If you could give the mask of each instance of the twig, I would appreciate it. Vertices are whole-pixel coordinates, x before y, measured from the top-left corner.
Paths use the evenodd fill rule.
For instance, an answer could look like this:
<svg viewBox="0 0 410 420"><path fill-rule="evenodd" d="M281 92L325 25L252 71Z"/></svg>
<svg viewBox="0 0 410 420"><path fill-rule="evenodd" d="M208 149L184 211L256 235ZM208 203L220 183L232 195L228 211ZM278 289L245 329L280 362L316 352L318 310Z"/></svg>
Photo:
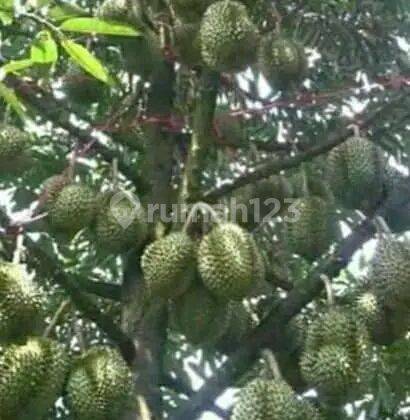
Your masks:
<svg viewBox="0 0 410 420"><path fill-rule="evenodd" d="M50 323L46 328L43 334L43 337L49 337L53 329L55 328L59 321L61 317L64 313L71 303L69 299L67 299L62 302L61 303L50 322Z"/></svg>

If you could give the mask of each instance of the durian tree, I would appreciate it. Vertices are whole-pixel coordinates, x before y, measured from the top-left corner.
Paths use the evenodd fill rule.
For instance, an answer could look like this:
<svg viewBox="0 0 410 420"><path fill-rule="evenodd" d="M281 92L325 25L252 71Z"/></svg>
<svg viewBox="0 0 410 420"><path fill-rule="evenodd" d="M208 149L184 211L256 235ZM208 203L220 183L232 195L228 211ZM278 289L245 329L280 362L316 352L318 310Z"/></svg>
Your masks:
<svg viewBox="0 0 410 420"><path fill-rule="evenodd" d="M1 39L0 44L0 420L32 420L231 419L235 420L352 419L407 419L410 415L410 241L410 177L410 5L408 0L153 0L32 0L24 1L0 0Z"/></svg>

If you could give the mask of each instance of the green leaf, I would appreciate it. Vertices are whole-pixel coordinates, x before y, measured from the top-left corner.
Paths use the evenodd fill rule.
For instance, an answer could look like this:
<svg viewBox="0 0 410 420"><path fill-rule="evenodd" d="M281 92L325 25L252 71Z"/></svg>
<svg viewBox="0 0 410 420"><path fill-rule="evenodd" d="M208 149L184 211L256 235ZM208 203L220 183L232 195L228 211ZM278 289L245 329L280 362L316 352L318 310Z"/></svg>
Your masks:
<svg viewBox="0 0 410 420"><path fill-rule="evenodd" d="M12 73L18 72L27 68L31 67L34 63L31 59L23 59L21 60L13 60L1 67L0 68L0 74L3 76L7 74Z"/></svg>
<svg viewBox="0 0 410 420"><path fill-rule="evenodd" d="M59 28L64 31L68 31L84 33L91 33L108 35L123 36L131 36L129 37L141 36L141 32L136 29L132 26L127 24L113 21L104 20L97 18L80 17L78 18L70 19L64 22Z"/></svg>
<svg viewBox="0 0 410 420"><path fill-rule="evenodd" d="M8 11L0 10L0 20L2 24L6 26L11 24L13 21L13 13Z"/></svg>
<svg viewBox="0 0 410 420"><path fill-rule="evenodd" d="M31 47L31 60L36 63L53 63L57 61L58 57L58 52L57 45L49 31L41 31L37 36Z"/></svg>
<svg viewBox="0 0 410 420"><path fill-rule="evenodd" d="M106 69L98 59L83 46L71 40L67 39L63 39L61 42L62 46L69 55L73 61L83 68L87 72L97 79L107 84L112 85L114 84L113 80Z"/></svg>
<svg viewBox="0 0 410 420"><path fill-rule="evenodd" d="M4 83L0 82L0 95L4 100L16 113L22 120L26 120L26 111L24 106L20 101L13 90L7 87Z"/></svg>
<svg viewBox="0 0 410 420"><path fill-rule="evenodd" d="M53 20L58 22L77 17L86 16L89 14L85 10L75 5L63 3L54 7L49 10L48 16Z"/></svg>

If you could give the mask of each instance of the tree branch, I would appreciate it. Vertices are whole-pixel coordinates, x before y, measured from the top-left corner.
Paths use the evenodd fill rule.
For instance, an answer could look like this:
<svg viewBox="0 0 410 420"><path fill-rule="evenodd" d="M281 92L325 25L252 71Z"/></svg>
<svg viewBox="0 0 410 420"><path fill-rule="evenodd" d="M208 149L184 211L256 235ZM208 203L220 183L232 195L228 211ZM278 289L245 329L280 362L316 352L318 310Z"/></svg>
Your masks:
<svg viewBox="0 0 410 420"><path fill-rule="evenodd" d="M328 152L351 136L351 130L346 126L330 134L328 140L303 152L300 152L294 156L282 159L274 159L268 162L259 165L253 171L242 175L231 182L208 191L204 196L204 200L210 202L214 202L223 196L230 193L238 188L279 173L284 170L288 170L297 166L304 162L309 161L318 156ZM387 110L391 109L398 105L408 96L403 92L386 104L382 105L375 111L371 113L357 123L362 129L367 128L374 122L383 117Z"/></svg>

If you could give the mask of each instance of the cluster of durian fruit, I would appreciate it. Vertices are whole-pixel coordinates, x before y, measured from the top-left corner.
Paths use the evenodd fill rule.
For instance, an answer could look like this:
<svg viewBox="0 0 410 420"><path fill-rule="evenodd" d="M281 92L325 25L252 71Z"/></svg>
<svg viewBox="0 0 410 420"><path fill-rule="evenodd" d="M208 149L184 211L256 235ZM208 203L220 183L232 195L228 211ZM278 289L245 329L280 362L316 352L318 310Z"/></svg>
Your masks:
<svg viewBox="0 0 410 420"><path fill-rule="evenodd" d="M262 36L258 28L259 17L264 15L264 1L230 0L172 0L171 5L174 15L173 36L174 48L179 60L189 66L205 66L218 72L237 72L256 64L267 79L278 87L283 88L294 82L300 81L305 73L307 61L302 44L278 33L272 33ZM147 33L145 40L120 40L128 70L143 73L143 78L147 73L148 67L154 68L159 56L158 45ZM117 0L105 0L98 13L103 19L126 21L132 24L133 20L126 2ZM139 42L139 59L135 53L135 42ZM142 69L141 61L146 62ZM136 56L131 59L130 54Z"/></svg>
<svg viewBox="0 0 410 420"><path fill-rule="evenodd" d="M120 354L116 350L106 346L98 346L90 348L79 357L74 357L61 345L55 340L40 334L44 328L42 322L46 314L45 309L46 296L42 290L35 284L20 265L2 261L0 267L0 420L41 420L45 418L58 398L64 395L72 417L79 420L109 420L120 417L127 409L132 407L133 384L131 371Z"/></svg>
<svg viewBox="0 0 410 420"><path fill-rule="evenodd" d="M175 330L185 336L190 343L198 345L213 345L227 341L227 336L238 342L252 327L254 322L252 315L244 305L243 301L257 284L265 281L265 265L261 254L252 236L244 229L233 223L221 222L214 225L209 232L199 237L190 235L186 230L172 232L148 245L143 252L141 262L148 299L162 298L169 301L171 325Z"/></svg>

